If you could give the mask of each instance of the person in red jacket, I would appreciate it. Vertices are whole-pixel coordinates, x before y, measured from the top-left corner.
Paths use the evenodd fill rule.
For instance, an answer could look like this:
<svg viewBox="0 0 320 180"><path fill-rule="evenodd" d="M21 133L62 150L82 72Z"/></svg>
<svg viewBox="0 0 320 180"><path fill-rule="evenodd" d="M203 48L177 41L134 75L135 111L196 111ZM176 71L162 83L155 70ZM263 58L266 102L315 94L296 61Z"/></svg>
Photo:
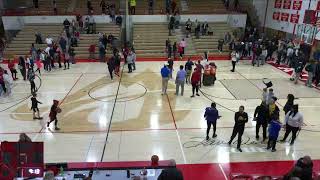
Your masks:
<svg viewBox="0 0 320 180"><path fill-rule="evenodd" d="M191 77L192 90L192 94L193 93L191 97L195 97L194 95L196 89L196 95L199 96L201 95L198 94L199 88L201 77L201 71L196 68L195 68L193 73Z"/></svg>
<svg viewBox="0 0 320 180"><path fill-rule="evenodd" d="M17 80L18 79L17 76L17 70L15 69L15 65L14 60L9 60L8 67L9 71L10 70L12 77L13 80Z"/></svg>
<svg viewBox="0 0 320 180"><path fill-rule="evenodd" d="M59 101L57 100L53 100L53 105L51 107L49 115L50 120L51 121L47 122L47 127L49 127L51 122L53 122L54 120L55 124L55 130L59 130L61 129L57 127L58 120L57 118L57 114L60 113L61 113L61 109L58 107L59 103Z"/></svg>
<svg viewBox="0 0 320 180"><path fill-rule="evenodd" d="M89 57L89 59L94 60L95 58L96 45L94 44L90 45L90 46L88 50L90 54Z"/></svg>

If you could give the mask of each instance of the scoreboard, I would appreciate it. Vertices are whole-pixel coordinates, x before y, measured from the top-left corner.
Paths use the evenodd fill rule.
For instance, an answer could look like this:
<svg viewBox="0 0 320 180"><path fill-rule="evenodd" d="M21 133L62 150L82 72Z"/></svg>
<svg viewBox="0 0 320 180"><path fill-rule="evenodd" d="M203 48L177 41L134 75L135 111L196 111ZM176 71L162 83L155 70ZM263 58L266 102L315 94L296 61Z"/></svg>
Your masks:
<svg viewBox="0 0 320 180"><path fill-rule="evenodd" d="M1 144L0 171L1 169L0 178L2 180L12 179L15 177L43 177L44 165L44 158L43 154L44 146L43 142L2 142Z"/></svg>

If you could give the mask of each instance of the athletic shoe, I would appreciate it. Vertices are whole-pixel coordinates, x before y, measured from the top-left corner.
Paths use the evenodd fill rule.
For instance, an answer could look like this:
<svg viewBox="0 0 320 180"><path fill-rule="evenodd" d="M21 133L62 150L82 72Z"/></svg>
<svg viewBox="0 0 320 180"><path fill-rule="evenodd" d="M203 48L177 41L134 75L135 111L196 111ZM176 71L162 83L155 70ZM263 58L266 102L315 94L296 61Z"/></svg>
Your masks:
<svg viewBox="0 0 320 180"><path fill-rule="evenodd" d="M217 136L215 133L212 137L212 138L216 138Z"/></svg>
<svg viewBox="0 0 320 180"><path fill-rule="evenodd" d="M56 127L55 126L55 130L60 130L60 128Z"/></svg>
<svg viewBox="0 0 320 180"><path fill-rule="evenodd" d="M242 152L242 149L241 148L237 148L238 151L241 152Z"/></svg>
<svg viewBox="0 0 320 180"><path fill-rule="evenodd" d="M206 140L209 140L209 136L206 136Z"/></svg>

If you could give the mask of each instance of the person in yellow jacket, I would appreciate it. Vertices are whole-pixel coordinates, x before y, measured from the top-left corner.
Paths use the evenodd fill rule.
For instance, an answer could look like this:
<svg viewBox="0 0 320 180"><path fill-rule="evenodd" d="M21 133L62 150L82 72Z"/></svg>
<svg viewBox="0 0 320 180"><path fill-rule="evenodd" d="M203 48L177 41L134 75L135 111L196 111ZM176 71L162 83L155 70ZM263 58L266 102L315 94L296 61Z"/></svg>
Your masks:
<svg viewBox="0 0 320 180"><path fill-rule="evenodd" d="M130 11L131 15L135 15L135 14L136 0L130 0Z"/></svg>

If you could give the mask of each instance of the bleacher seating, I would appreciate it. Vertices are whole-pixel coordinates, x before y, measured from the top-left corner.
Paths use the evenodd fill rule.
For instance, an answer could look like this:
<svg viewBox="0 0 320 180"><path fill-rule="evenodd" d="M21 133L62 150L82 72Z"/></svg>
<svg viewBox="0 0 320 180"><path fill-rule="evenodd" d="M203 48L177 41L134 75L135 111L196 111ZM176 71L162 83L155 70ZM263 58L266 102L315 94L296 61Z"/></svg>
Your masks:
<svg viewBox="0 0 320 180"><path fill-rule="evenodd" d="M35 43L35 33L39 31L42 35L43 42L48 35L55 40L59 37L63 30L63 28L62 24L26 24L24 27L9 44L8 44L4 54L4 57L8 58L12 58L14 56L23 56L29 54L30 49L32 43ZM46 46L45 41L44 44L35 44L36 49L37 48L45 48Z"/></svg>
<svg viewBox="0 0 320 180"><path fill-rule="evenodd" d="M196 0L187 0L188 6L188 10L184 12L183 11L180 13L185 14L208 14L219 13L217 14L223 13L227 13L227 11L224 5L222 0L200 0L202 1Z"/></svg>
<svg viewBox="0 0 320 180"><path fill-rule="evenodd" d="M222 38L224 38L224 34L227 32L231 32L229 33L232 34L231 29L227 24L223 22L224 23L209 23L209 27L211 27L213 31L213 35L200 35L199 39L196 38L194 33L193 31L192 35L194 46L198 54L200 54L204 52L208 52L211 54L220 54L217 49L218 45L218 40ZM223 47L224 52L222 54L224 55L229 54L228 49L229 48L227 44L226 43Z"/></svg>
<svg viewBox="0 0 320 180"><path fill-rule="evenodd" d="M34 8L29 11L32 13L38 15L53 15L54 13L54 8L52 0L39 0L39 7L38 9ZM58 15L61 14L68 14L67 10L70 5L71 0L56 0L56 5L58 13Z"/></svg>
<svg viewBox="0 0 320 180"><path fill-rule="evenodd" d="M81 14L88 14L87 4L87 0L78 0L76 5L75 8L75 12ZM101 0L91 0L91 4L93 9L93 13L97 15L103 14L102 13L100 5ZM116 14L120 6L120 1L116 0L105 0L105 3L110 5L111 4L115 4L116 8Z"/></svg>
<svg viewBox="0 0 320 180"><path fill-rule="evenodd" d="M138 24L134 24L133 36L134 46L137 56L156 56L161 57L165 56L165 41L169 38L172 42L177 41L176 36L169 36L168 27L168 25L164 23L140 23Z"/></svg>
<svg viewBox="0 0 320 180"><path fill-rule="evenodd" d="M82 58L80 59L88 58L89 56L89 54L88 49L91 44L96 44L96 47L98 47L99 38L99 34L81 34L80 37L80 39L78 43L78 47L75 47L76 58ZM121 35L120 27L114 24L97 24L96 27L96 32L98 33L100 32L107 35L111 34L120 40L120 33ZM111 54L111 51L107 51L107 55ZM97 50L99 49L96 49L96 53L98 53Z"/></svg>

